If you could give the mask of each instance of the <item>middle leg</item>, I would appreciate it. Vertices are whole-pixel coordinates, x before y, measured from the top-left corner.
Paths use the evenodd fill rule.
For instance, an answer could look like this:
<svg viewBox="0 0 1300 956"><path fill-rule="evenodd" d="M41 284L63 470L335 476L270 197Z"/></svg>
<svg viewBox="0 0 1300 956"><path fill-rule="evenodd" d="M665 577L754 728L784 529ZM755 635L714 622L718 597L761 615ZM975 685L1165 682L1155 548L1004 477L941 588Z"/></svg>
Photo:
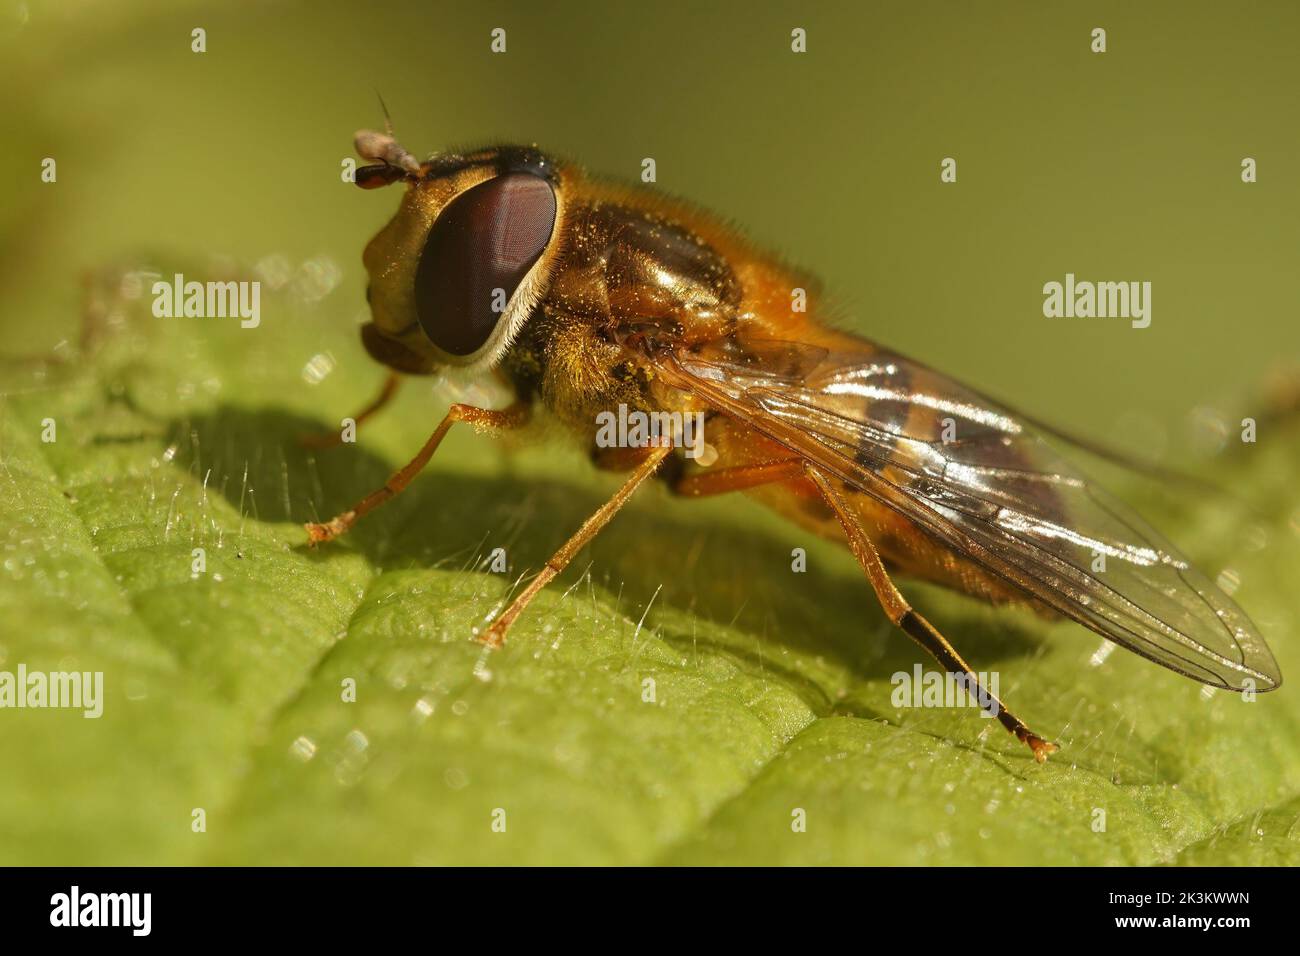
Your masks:
<svg viewBox="0 0 1300 956"><path fill-rule="evenodd" d="M594 538L622 507L642 483L656 471L673 449L671 444L652 447L621 488L593 514L588 518L578 530L546 563L541 570L503 612L492 623L478 639L489 647L501 647L514 621L540 591L563 570L583 547Z"/></svg>

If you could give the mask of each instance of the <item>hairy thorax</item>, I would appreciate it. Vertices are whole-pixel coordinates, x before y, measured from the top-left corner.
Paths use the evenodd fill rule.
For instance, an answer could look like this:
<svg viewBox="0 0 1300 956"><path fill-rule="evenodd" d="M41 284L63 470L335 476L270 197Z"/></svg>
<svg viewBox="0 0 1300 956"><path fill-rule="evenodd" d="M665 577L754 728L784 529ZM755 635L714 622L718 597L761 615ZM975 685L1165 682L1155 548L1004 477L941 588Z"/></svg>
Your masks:
<svg viewBox="0 0 1300 956"><path fill-rule="evenodd" d="M649 366L623 347L619 338L636 331L659 332L684 345L721 338L734 329L741 311L741 285L724 257L687 226L651 211L595 201L576 207L563 254L548 291L505 361L503 367L523 396L540 400L552 413L581 434L592 431L596 414L622 406L643 411L682 411L693 404L687 396L662 388L654 381Z"/></svg>

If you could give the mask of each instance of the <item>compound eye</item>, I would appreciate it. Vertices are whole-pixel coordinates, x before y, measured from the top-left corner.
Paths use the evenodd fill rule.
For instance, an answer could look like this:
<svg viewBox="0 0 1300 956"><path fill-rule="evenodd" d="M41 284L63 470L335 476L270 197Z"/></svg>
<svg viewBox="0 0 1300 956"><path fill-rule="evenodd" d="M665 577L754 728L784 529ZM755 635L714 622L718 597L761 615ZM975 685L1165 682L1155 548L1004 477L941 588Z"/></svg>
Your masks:
<svg viewBox="0 0 1300 956"><path fill-rule="evenodd" d="M509 173L476 185L450 202L433 223L418 265L415 280L415 297L418 321L431 342L446 353L458 356L472 355L488 341L504 312L504 306L549 243L556 218L556 197L548 182L528 173Z"/></svg>

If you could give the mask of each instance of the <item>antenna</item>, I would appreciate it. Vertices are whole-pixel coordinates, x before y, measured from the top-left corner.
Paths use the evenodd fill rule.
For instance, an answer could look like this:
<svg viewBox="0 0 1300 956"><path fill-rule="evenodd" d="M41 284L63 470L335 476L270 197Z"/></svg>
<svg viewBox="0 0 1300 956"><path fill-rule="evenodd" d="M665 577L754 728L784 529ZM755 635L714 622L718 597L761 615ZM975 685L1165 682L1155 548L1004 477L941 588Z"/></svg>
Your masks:
<svg viewBox="0 0 1300 956"><path fill-rule="evenodd" d="M367 160L400 170L409 177L418 177L420 170L420 163L395 139L391 115L381 94L375 90L385 119L385 132L381 133L373 130L359 130L354 137L354 147L359 156ZM390 182L395 180L386 176L379 177Z"/></svg>
<svg viewBox="0 0 1300 956"><path fill-rule="evenodd" d="M376 89L376 95L379 101L381 109L385 119L385 128L387 133L390 137L394 137L394 132L391 115L380 92Z"/></svg>

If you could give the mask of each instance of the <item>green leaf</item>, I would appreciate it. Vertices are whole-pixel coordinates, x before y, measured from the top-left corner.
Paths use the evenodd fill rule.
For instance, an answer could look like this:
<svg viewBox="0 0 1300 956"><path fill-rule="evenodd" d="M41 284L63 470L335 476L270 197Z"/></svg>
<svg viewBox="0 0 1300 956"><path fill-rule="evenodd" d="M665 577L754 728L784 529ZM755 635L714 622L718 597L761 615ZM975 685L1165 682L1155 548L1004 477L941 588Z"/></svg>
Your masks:
<svg viewBox="0 0 1300 956"><path fill-rule="evenodd" d="M1290 686L1252 702L1206 690L1121 650L1095 663L1101 639L1071 624L1052 625L921 585L907 593L980 669L999 671L1003 696L1032 726L1064 747L1043 767L997 725L966 709L893 709L890 676L924 659L884 618L846 549L806 537L743 497L689 503L648 488L525 614L502 651L486 651L471 636L509 594L605 497L619 479L593 471L578 449L549 443L507 454L492 436L456 432L410 489L331 546L308 550L300 522L332 515L375 487L416 449L444 411L448 396L417 384L355 444L312 454L297 447L299 433L329 428L366 398L381 378L342 320L350 303L307 304L291 283L263 303L264 326L246 331L230 320L152 319L144 301L107 297L115 323L98 352L69 363L8 363L0 412L0 669L103 671L106 704L99 720L66 710L0 710L6 772L0 791L0 864L536 863L1225 864L1300 862L1298 700ZM1296 665L1293 634L1298 492L1289 482L1300 441L1294 426L1272 423L1258 443L1216 460L1210 473L1250 506L1212 498L1173 511L1157 489L1128 489L1213 574L1228 565L1287 673ZM504 547L510 571L492 574L486 557ZM808 572L791 572L791 548L808 549ZM205 549L206 572L192 572L193 549ZM55 420L56 441L41 441L44 420Z"/></svg>

